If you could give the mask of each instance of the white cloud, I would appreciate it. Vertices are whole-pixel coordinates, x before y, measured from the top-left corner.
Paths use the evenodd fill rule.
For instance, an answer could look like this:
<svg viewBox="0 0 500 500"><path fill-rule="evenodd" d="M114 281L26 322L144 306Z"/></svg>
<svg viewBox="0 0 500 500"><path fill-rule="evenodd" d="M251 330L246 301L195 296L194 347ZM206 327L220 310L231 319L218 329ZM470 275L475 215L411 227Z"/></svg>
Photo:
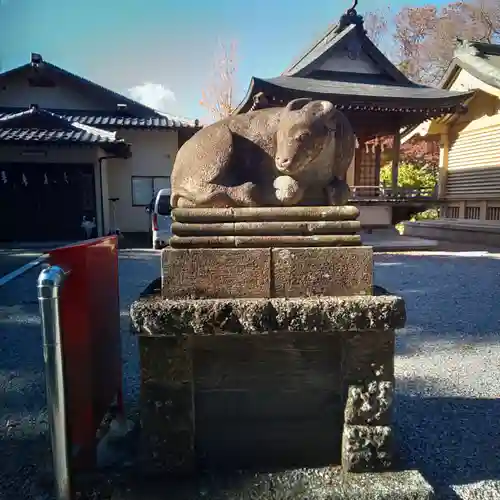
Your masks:
<svg viewBox="0 0 500 500"><path fill-rule="evenodd" d="M131 98L145 105L160 111L167 111L170 104L176 100L174 92L160 83L149 83L149 82L130 88L128 92Z"/></svg>

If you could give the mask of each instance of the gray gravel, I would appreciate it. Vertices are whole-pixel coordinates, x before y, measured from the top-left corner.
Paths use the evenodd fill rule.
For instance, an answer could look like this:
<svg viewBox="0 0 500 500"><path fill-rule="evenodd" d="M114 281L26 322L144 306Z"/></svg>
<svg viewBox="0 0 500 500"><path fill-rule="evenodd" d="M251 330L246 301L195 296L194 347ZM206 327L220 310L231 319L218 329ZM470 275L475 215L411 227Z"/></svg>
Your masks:
<svg viewBox="0 0 500 500"><path fill-rule="evenodd" d="M398 334L397 356L398 400L397 417L405 458L423 473L443 498L484 499L500 498L500 403L497 398L500 363L500 310L496 307L500 293L500 255L468 257L455 254L436 255L376 255L376 283L407 300L408 326ZM41 465L47 463L46 416L44 412L44 388L40 330L35 285L38 270L34 270L0 289L0 481L0 499L43 498L43 486L37 480ZM121 322L123 334L124 378L128 411L135 414L139 380L137 351L135 338L129 335L128 306L145 286L159 274L159 257L156 253L127 250L120 253Z"/></svg>
<svg viewBox="0 0 500 500"><path fill-rule="evenodd" d="M500 485L500 401L498 397L500 362L500 311L498 307L498 298L500 291L500 255L473 257L457 253L444 253L440 255L378 255L375 275L377 284L403 296L407 303L408 319L407 328L398 332L396 368L398 383L398 399L397 418L406 459L418 467L443 498L486 499L500 497L487 495ZM495 483L474 484L482 481L499 481Z"/></svg>

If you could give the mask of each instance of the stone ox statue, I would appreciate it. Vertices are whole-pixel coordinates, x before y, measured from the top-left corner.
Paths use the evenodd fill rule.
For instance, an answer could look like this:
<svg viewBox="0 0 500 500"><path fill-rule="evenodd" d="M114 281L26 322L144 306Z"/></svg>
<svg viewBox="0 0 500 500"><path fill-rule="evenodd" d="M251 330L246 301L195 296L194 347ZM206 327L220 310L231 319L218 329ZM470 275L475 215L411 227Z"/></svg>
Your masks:
<svg viewBox="0 0 500 500"><path fill-rule="evenodd" d="M226 118L200 130L180 148L175 161L171 181L172 190L171 207L239 207L307 205L341 205L346 203L349 195L349 187L345 181L345 175L354 155L355 137L347 118L328 101L312 101L308 99L295 99L283 108L268 108Z"/></svg>

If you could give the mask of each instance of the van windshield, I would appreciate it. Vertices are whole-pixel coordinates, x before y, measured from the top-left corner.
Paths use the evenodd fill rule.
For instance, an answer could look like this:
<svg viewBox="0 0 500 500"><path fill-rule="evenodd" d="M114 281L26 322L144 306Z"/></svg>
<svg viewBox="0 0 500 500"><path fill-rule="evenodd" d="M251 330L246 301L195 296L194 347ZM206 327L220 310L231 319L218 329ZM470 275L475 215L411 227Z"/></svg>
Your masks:
<svg viewBox="0 0 500 500"><path fill-rule="evenodd" d="M170 196L166 195L164 196L160 196L158 200L158 202L157 211L159 215L163 215L165 216L170 215L171 211L170 198Z"/></svg>

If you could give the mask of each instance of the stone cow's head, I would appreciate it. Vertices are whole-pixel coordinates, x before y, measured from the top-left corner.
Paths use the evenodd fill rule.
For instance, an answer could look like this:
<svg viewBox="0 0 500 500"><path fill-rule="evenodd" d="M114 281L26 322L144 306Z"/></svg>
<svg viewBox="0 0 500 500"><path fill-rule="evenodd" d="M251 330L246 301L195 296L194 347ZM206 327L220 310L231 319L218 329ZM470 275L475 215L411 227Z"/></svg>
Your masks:
<svg viewBox="0 0 500 500"><path fill-rule="evenodd" d="M275 161L277 169L283 174L292 175L301 171L312 161L316 159L327 146L335 139L336 115L340 114L329 101L312 101L308 99L296 99L289 102L282 112L276 138L277 142Z"/></svg>

